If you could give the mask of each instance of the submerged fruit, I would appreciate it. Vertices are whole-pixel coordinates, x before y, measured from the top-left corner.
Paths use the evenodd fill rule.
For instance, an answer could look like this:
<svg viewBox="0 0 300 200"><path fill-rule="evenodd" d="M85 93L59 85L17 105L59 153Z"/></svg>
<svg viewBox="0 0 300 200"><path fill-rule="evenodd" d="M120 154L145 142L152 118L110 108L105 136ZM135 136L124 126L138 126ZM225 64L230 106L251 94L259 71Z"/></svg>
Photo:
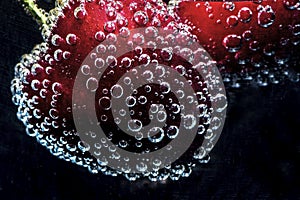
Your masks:
<svg viewBox="0 0 300 200"><path fill-rule="evenodd" d="M70 1L60 2L58 7L51 11L42 32L46 42L36 46L29 55L24 55L20 63L15 66L15 78L12 82L13 101L18 107L18 118L25 124L27 134L34 137L53 154L66 160L88 168L93 173L102 172L109 175L123 174L130 180L148 176L151 181L164 180L169 177L173 180L188 176L196 162L205 162L207 154L213 147L222 129L226 110L226 98L222 80L208 53L200 46L194 36L188 31L188 27L176 23L172 15L168 15L166 6L163 2L138 0L130 1L95 0L83 1ZM135 158L134 165L128 163Z"/></svg>
<svg viewBox="0 0 300 200"><path fill-rule="evenodd" d="M265 1L227 1L223 2L187 1L179 1L170 1L170 10L176 15L179 22L185 23L191 26L191 32L196 35L200 43L209 53L216 62L226 83L233 87L238 87L242 84L246 84L253 83L261 86L265 86L271 83L275 84L283 82L287 79L297 82L299 79L300 68L299 70L300 60L299 54L300 46L300 33L298 35L300 23L300 6L299 1L275 1L271 0Z"/></svg>

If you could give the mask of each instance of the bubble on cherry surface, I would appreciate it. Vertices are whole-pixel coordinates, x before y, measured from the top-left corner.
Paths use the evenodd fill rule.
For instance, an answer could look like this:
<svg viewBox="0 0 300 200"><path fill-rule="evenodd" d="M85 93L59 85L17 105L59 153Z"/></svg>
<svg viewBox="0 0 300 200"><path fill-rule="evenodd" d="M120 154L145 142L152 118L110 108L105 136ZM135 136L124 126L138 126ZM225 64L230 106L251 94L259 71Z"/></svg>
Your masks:
<svg viewBox="0 0 300 200"><path fill-rule="evenodd" d="M234 34L230 34L232 35L226 35L228 36L224 37L223 42L223 46L230 52L236 52L241 48L242 44L241 36Z"/></svg>
<svg viewBox="0 0 300 200"><path fill-rule="evenodd" d="M74 17L77 19L83 19L86 15L87 14L85 9L84 6L85 5L81 5L75 9L74 12Z"/></svg>
<svg viewBox="0 0 300 200"><path fill-rule="evenodd" d="M234 2L230 1L226 1L223 3L223 7L225 10L232 11L235 9L235 5Z"/></svg>
<svg viewBox="0 0 300 200"><path fill-rule="evenodd" d="M96 31L95 38L95 39L99 41L100 42L101 42L105 39L105 35L104 32L100 31L98 31L97 33Z"/></svg>
<svg viewBox="0 0 300 200"><path fill-rule="evenodd" d="M226 19L226 21L227 25L231 27L233 27L237 26L238 22L239 21L237 16L233 15L232 15L230 16Z"/></svg>
<svg viewBox="0 0 300 200"><path fill-rule="evenodd" d="M105 23L104 26L104 30L109 33L111 33L115 31L116 30L116 26L115 22L111 21L109 21Z"/></svg>
<svg viewBox="0 0 300 200"><path fill-rule="evenodd" d="M71 33L66 36L66 40L67 44L71 45L75 45L77 42L77 36L74 34Z"/></svg>
<svg viewBox="0 0 300 200"><path fill-rule="evenodd" d="M122 50L118 53L119 48L117 44L114 56L116 64L112 67L111 62L105 62L103 67L90 67L91 71L87 73L77 73L74 88L81 88L81 81L76 81L84 79L90 81L94 77L87 78L96 73L92 70L96 69L98 74L98 88L93 90L94 94L83 91L82 95L86 97L85 104L78 107L81 103L77 97L79 93L73 93L73 103L78 106L73 111L73 115L81 140L92 146L98 142L82 134L90 130L96 133L96 138L109 138L106 140L107 148L102 146L100 155L106 157L106 166L110 167L112 171L123 169L122 173L129 171L147 177L153 170L157 171L159 176L161 170L168 169L169 165L173 166L173 162L179 158L181 154L190 148L189 143L193 142L195 137L205 136L205 132L210 124L210 119L214 114L213 110L208 107L220 106L219 100L213 101L201 111L197 106L198 102L208 103L210 98L199 99L196 93L204 89L203 96L210 95L214 96L218 93L208 93L215 87L221 87L220 82L213 84L209 81L203 82L207 75L191 67L201 62L190 56L200 48L196 42L192 40L188 43L183 43L181 47L178 43L175 49L179 50L177 55L170 46L164 46L168 43L160 43L155 51L143 47L155 38L149 36L151 30L155 30L155 34L161 34L161 39L170 38L170 34L165 34L166 30L153 29L130 30L132 36L129 40L121 35L116 35L118 43L124 38L125 45L132 41L129 51ZM126 164L113 161L116 157L108 148L115 143L115 151L120 159L126 158ZM215 114L221 113L220 122L224 119L225 104L222 108L216 109ZM205 138L204 146L209 149L213 141L211 136ZM81 66L89 65L87 63L95 64L94 60L90 61L92 57L88 56ZM98 54L96 60L105 57L109 58L110 53L106 51L102 56ZM153 164L153 158L163 161L159 167ZM217 76L219 70L211 68L209 78L213 74ZM131 53L139 55L137 60L129 59ZM190 64L190 68L177 59L180 57ZM209 54L202 58L203 63L209 62ZM169 66L165 64L173 61L179 64ZM106 39L101 43L105 46L110 42ZM95 105L90 103L93 99L100 103ZM99 151L95 154L91 151L92 155L98 159ZM199 130L199 124L203 123L203 129ZM212 84L209 89L205 88L206 84ZM176 37L178 32L169 32ZM223 125L218 126L214 125L216 131ZM104 127L111 127L109 133L105 133L108 129ZM209 132L212 136L217 132ZM83 122L89 123L82 127ZM207 113L202 115L198 111ZM143 159L143 166L139 163ZM88 116L85 119L79 116ZM196 79L198 83L192 84ZM102 120L105 112L105 120ZM172 166L169 170L175 170ZM149 34L146 38L144 34ZM182 174L184 172L176 172Z"/></svg>
<svg viewBox="0 0 300 200"><path fill-rule="evenodd" d="M137 11L134 15L133 17L135 22L139 25L146 25L149 20L147 13L143 11Z"/></svg>
<svg viewBox="0 0 300 200"><path fill-rule="evenodd" d="M57 34L56 34L52 36L51 41L54 46L58 46L63 42L63 38L61 37Z"/></svg>
<svg viewBox="0 0 300 200"><path fill-rule="evenodd" d="M274 23L275 19L275 13L272 8L272 7L268 5L264 7L265 6L260 5L257 7L258 13L258 17L257 15L258 20L258 24L262 27L266 28L270 26Z"/></svg>
<svg viewBox="0 0 300 200"><path fill-rule="evenodd" d="M245 40L248 41L252 39L253 35L253 34L251 30L247 30L245 31L244 31L242 35Z"/></svg>
<svg viewBox="0 0 300 200"><path fill-rule="evenodd" d="M245 23L250 22L250 21L252 17L252 13L251 9L247 7L244 7L240 9L238 13L238 17L240 20L240 21Z"/></svg>

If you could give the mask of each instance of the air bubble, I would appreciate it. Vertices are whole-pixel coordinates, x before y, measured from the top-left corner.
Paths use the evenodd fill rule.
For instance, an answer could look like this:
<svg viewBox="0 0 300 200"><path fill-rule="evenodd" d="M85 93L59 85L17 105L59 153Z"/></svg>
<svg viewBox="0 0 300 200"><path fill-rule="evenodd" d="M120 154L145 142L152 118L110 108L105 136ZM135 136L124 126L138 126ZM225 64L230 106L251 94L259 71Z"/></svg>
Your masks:
<svg viewBox="0 0 300 200"><path fill-rule="evenodd" d="M77 36L74 34L68 34L66 38L66 40L67 44L71 45L75 45L77 42Z"/></svg>
<svg viewBox="0 0 300 200"><path fill-rule="evenodd" d="M121 119L117 117L115 119L114 117L114 122L118 125L121 123Z"/></svg>
<svg viewBox="0 0 300 200"><path fill-rule="evenodd" d="M124 117L126 115L126 111L124 109L120 109L119 114L119 115Z"/></svg>
<svg viewBox="0 0 300 200"><path fill-rule="evenodd" d="M156 127L154 127L150 129L148 133L148 137L149 141L153 143L157 143L161 142L164 137L164 130L162 128Z"/></svg>
<svg viewBox="0 0 300 200"><path fill-rule="evenodd" d="M126 148L128 145L127 141L123 140L122 139L119 143L119 146L122 148Z"/></svg>
<svg viewBox="0 0 300 200"><path fill-rule="evenodd" d="M125 77L123 80L123 82L127 85L131 84L131 78L129 77Z"/></svg>
<svg viewBox="0 0 300 200"><path fill-rule="evenodd" d="M232 11L235 9L235 5L234 2L228 1L227 1L222 4L224 5L222 5L225 10Z"/></svg>
<svg viewBox="0 0 300 200"><path fill-rule="evenodd" d="M104 30L110 33L115 31L116 30L116 26L114 22L110 21L106 22L104 26Z"/></svg>
<svg viewBox="0 0 300 200"><path fill-rule="evenodd" d="M152 26L148 27L145 29L145 36L148 38L153 38L157 37L158 33L158 32L157 28L156 28Z"/></svg>
<svg viewBox="0 0 300 200"><path fill-rule="evenodd" d="M63 52L63 57L66 61L67 60L71 57L71 53L67 51Z"/></svg>
<svg viewBox="0 0 300 200"><path fill-rule="evenodd" d="M200 124L202 125L198 125L197 134L202 135L205 131L206 130L204 126L205 125Z"/></svg>
<svg viewBox="0 0 300 200"><path fill-rule="evenodd" d="M115 34L111 33L109 33L106 37L106 39L109 45L110 44L115 44L117 41L117 36Z"/></svg>
<svg viewBox="0 0 300 200"><path fill-rule="evenodd" d="M57 49L54 53L54 59L57 61L61 61L63 58L63 51L61 49Z"/></svg>
<svg viewBox="0 0 300 200"><path fill-rule="evenodd" d="M146 85L144 88L147 93L151 92L151 86L150 85Z"/></svg>
<svg viewBox="0 0 300 200"><path fill-rule="evenodd" d="M256 41L252 41L249 45L249 49L253 51L256 51L260 49L260 43L259 42L255 40Z"/></svg>
<svg viewBox="0 0 300 200"><path fill-rule="evenodd" d="M292 31L293 35L297 36L300 35L300 24L295 24L293 27ZM300 3L299 2L299 4L300 4Z"/></svg>
<svg viewBox="0 0 300 200"><path fill-rule="evenodd" d="M167 113L164 111L159 111L157 114L157 120L160 122L164 122L167 118Z"/></svg>
<svg viewBox="0 0 300 200"><path fill-rule="evenodd" d="M100 69L104 67L105 63L105 62L102 58L98 58L95 60L95 64L96 68Z"/></svg>
<svg viewBox="0 0 300 200"><path fill-rule="evenodd" d="M166 61L170 61L172 58L173 53L171 49L169 48L163 48L161 51L161 57Z"/></svg>
<svg viewBox="0 0 300 200"><path fill-rule="evenodd" d="M136 13L135 11L134 18L133 16L135 22L139 25L142 26L144 26L148 23L149 19L147 13L146 13L143 11L137 11Z"/></svg>
<svg viewBox="0 0 300 200"><path fill-rule="evenodd" d="M230 15L232 16L229 16L226 20L227 25L231 27L233 27L237 25L238 23L238 17L234 15Z"/></svg>
<svg viewBox="0 0 300 200"><path fill-rule="evenodd" d="M143 44L145 40L143 35L140 33L136 33L132 36L134 37L132 38L134 43L137 45L142 45Z"/></svg>
<svg viewBox="0 0 300 200"><path fill-rule="evenodd" d="M109 97L105 96L103 98L102 96L99 100L99 106L105 110L109 110L111 107L111 101Z"/></svg>
<svg viewBox="0 0 300 200"><path fill-rule="evenodd" d="M205 149L203 148L205 147L201 147L195 151L194 156L195 159L203 159L205 157L206 153Z"/></svg>
<svg viewBox="0 0 300 200"><path fill-rule="evenodd" d="M31 84L31 88L36 91L38 91L39 90L41 85L40 82L41 81L36 80L32 80Z"/></svg>
<svg viewBox="0 0 300 200"><path fill-rule="evenodd" d="M111 88L110 92L112 96L112 97L116 98L120 98L123 94L123 89L121 85L117 84L115 85Z"/></svg>
<svg viewBox="0 0 300 200"><path fill-rule="evenodd" d="M147 166L147 165L142 162L141 163L136 165L136 169L140 172L142 172L142 173L146 171L148 167Z"/></svg>
<svg viewBox="0 0 300 200"><path fill-rule="evenodd" d="M268 44L264 47L263 52L264 54L268 56L273 56L275 53L275 49L276 49L274 45L272 44Z"/></svg>
<svg viewBox="0 0 300 200"><path fill-rule="evenodd" d="M113 56L108 56L106 60L106 62L110 67L114 67L117 66L117 59Z"/></svg>
<svg viewBox="0 0 300 200"><path fill-rule="evenodd" d="M81 6L77 7L74 11L74 17L77 19L83 19L86 15L86 10L82 7Z"/></svg>
<svg viewBox="0 0 300 200"><path fill-rule="evenodd" d="M159 77L164 77L166 72L165 67L164 67L160 65L156 67L155 70L155 75Z"/></svg>
<svg viewBox="0 0 300 200"><path fill-rule="evenodd" d="M138 98L138 102L141 104L146 104L147 102L147 98L145 96L141 96Z"/></svg>
<svg viewBox="0 0 300 200"><path fill-rule="evenodd" d="M148 81L150 82L150 80L151 82L154 76L153 73L149 70L147 70L143 72L142 77Z"/></svg>
<svg viewBox="0 0 300 200"><path fill-rule="evenodd" d="M49 112L49 116L53 119L58 119L59 114L57 110L55 109L50 109Z"/></svg>
<svg viewBox="0 0 300 200"><path fill-rule="evenodd" d="M116 18L117 14L118 13L114 10L116 9L110 6L108 6L106 10L106 14L108 19L110 20L114 20Z"/></svg>
<svg viewBox="0 0 300 200"><path fill-rule="evenodd" d="M82 65L84 66L81 66L81 71L83 75L89 75L90 73L90 66L86 65Z"/></svg>
<svg viewBox="0 0 300 200"><path fill-rule="evenodd" d="M138 148L142 147L142 142L139 141L135 143L136 147L138 147Z"/></svg>
<svg viewBox="0 0 300 200"><path fill-rule="evenodd" d="M130 36L130 32L128 28L126 27L122 27L119 31L121 37L126 38Z"/></svg>
<svg viewBox="0 0 300 200"><path fill-rule="evenodd" d="M86 83L86 85L87 89L91 91L91 92L95 92L98 88L98 80L96 78L92 77L88 79Z"/></svg>
<svg viewBox="0 0 300 200"><path fill-rule="evenodd" d="M184 119L184 127L187 129L193 129L195 127L196 123L196 121L197 121L195 116L191 114L187 114L189 115L185 115L183 121Z"/></svg>
<svg viewBox="0 0 300 200"><path fill-rule="evenodd" d="M223 40L223 46L230 52L237 52L241 47L242 46L242 42L241 37L235 34L230 34L232 35L227 35Z"/></svg>
<svg viewBox="0 0 300 200"><path fill-rule="evenodd" d="M128 107L132 107L136 105L136 98L132 96L128 96L126 99L126 104Z"/></svg>
<svg viewBox="0 0 300 200"><path fill-rule="evenodd" d="M252 17L252 12L248 7L244 7L240 9L238 13L238 18L239 18L241 22L246 23L250 22L250 21Z"/></svg>
<svg viewBox="0 0 300 200"><path fill-rule="evenodd" d="M179 130L177 126L170 126L167 131L167 135L170 139L174 139L178 136L179 132Z"/></svg>
<svg viewBox="0 0 300 200"><path fill-rule="evenodd" d="M160 27L161 26L161 22L160 19L156 18L158 17L153 17L152 20L151 25L155 27Z"/></svg>
<svg viewBox="0 0 300 200"><path fill-rule="evenodd" d="M54 94L61 94L62 92L62 85L60 83L56 82L52 84L52 90Z"/></svg>
<svg viewBox="0 0 300 200"><path fill-rule="evenodd" d="M118 27L124 27L128 25L128 20L124 17L118 17L117 19L117 23Z"/></svg>
<svg viewBox="0 0 300 200"><path fill-rule="evenodd" d="M31 74L35 76L36 75L37 75L43 71L44 71L44 69L40 64L36 63L34 65L33 63L31 70Z"/></svg>
<svg viewBox="0 0 300 200"><path fill-rule="evenodd" d="M151 104L150 108L150 112L153 113L157 113L159 108L160 107L156 104Z"/></svg>
<svg viewBox="0 0 300 200"><path fill-rule="evenodd" d="M104 32L100 31L99 31L95 33L95 39L99 41L100 42L104 41L105 37L105 36Z"/></svg>
<svg viewBox="0 0 300 200"><path fill-rule="evenodd" d="M131 59L127 57L124 57L121 61L122 66L126 68L129 68L131 65Z"/></svg>
<svg viewBox="0 0 300 200"><path fill-rule="evenodd" d="M271 6L268 5L264 7L261 5L259 5L257 9L258 9L258 24L262 27L266 28L272 25L275 20L275 14Z"/></svg>
<svg viewBox="0 0 300 200"><path fill-rule="evenodd" d="M97 53L102 54L104 54L106 51L106 46L102 44L101 44L99 45L98 45L96 49Z"/></svg>
<svg viewBox="0 0 300 200"><path fill-rule="evenodd" d="M134 120L129 120L128 122L128 126L129 130L135 132L139 132L142 128L143 126L141 121L136 119L132 119Z"/></svg>
<svg viewBox="0 0 300 200"><path fill-rule="evenodd" d="M142 54L139 58L139 63L144 66L147 66L150 62L151 61L150 56L146 54Z"/></svg>
<svg viewBox="0 0 300 200"><path fill-rule="evenodd" d="M244 33L242 35L245 40L248 41L252 39L253 35L251 30L248 30L244 31Z"/></svg>
<svg viewBox="0 0 300 200"><path fill-rule="evenodd" d="M109 53L112 54L116 53L117 49L115 45L109 45L108 48Z"/></svg>
<svg viewBox="0 0 300 200"><path fill-rule="evenodd" d="M178 71L181 76L184 76L186 74L186 70L184 66L180 65L178 65L175 69Z"/></svg>
<svg viewBox="0 0 300 200"><path fill-rule="evenodd" d="M171 91L171 87L169 83L167 82L163 82L160 84L162 88L162 92L163 94L167 94Z"/></svg>
<svg viewBox="0 0 300 200"><path fill-rule="evenodd" d="M171 109L174 114L178 114L181 110L180 105L178 104L173 103L171 106Z"/></svg>
<svg viewBox="0 0 300 200"><path fill-rule="evenodd" d="M63 37L62 39L59 35L55 34L54 34L51 39L51 43L55 46L60 46L63 42Z"/></svg>

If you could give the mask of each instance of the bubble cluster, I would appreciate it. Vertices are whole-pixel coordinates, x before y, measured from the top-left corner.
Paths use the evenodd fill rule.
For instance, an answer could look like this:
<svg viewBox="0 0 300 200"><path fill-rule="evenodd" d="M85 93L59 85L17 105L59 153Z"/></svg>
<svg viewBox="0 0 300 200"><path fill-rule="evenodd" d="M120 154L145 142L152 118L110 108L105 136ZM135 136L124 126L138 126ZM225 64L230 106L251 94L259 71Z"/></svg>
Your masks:
<svg viewBox="0 0 300 200"><path fill-rule="evenodd" d="M108 0L104 1L65 1L60 3L49 14L47 24L44 25L42 34L46 42L36 46L31 53L22 57L21 62L15 66L15 77L12 82L11 88L14 103L18 106L17 116L25 124L27 135L34 137L54 155L65 160L87 168L92 173L102 172L107 175L116 176L122 173L128 180L135 180L142 177L147 177L152 181L165 180L169 178L173 180L189 176L196 163L203 163L206 158L197 156L198 148L202 146L205 156L211 150L218 138L223 125L210 122L217 117L222 123L225 117L226 105L223 83L215 64L207 53L184 27L177 25L172 16L167 14L167 9L162 2L125 2ZM94 16L104 17L102 21ZM67 29L70 25L73 29Z"/></svg>
<svg viewBox="0 0 300 200"><path fill-rule="evenodd" d="M217 87L221 87L221 81L216 83L212 78L218 75L210 72L207 76L213 82L205 81L206 74L202 74L202 67L207 67L210 60L209 55L197 45L196 40L171 31L161 30L151 26L145 29L133 29L127 33L133 37L125 38L121 35L117 35L114 42L117 47L114 56L107 52L97 53L99 48L95 48L89 55L98 54L92 61L91 56L87 56L82 66L89 66L89 76L81 71L77 76L74 87L84 89L84 82L88 83L91 78L100 80L96 91L90 91L87 86L83 92L87 102L93 102L94 98L97 104L84 104L84 108L80 104L80 100L77 94L73 92L73 101L77 106L73 111L76 126L80 131L80 138L91 146L98 143L97 138L109 138L105 143L107 147L102 147L100 154L92 148L90 152L97 152L96 154L91 153L97 159L106 159L106 165L128 176L127 172L135 173L139 176L146 176L149 172L153 180L160 180L163 171L168 169L173 170L173 166L185 168L190 171L191 167L179 160L175 162L182 154L188 160L198 159L194 155L195 147L200 145L207 130L212 135L206 138L211 139L222 125L209 128L212 115L216 112L222 113L226 107L226 102L219 111L213 111L216 105L212 101L211 90ZM106 62L102 68L97 67L93 61L104 57L114 57ZM173 47L162 41L167 41L171 38L180 41L186 40L187 42ZM87 134L81 134L91 130L96 133L97 137L91 137ZM123 159L127 162L115 164L115 153L119 159ZM156 44L156 50L146 48L150 42ZM124 44L131 44L130 48L126 50L119 48ZM190 145L184 145L184 140L193 143L193 148L189 149ZM83 127L81 116L86 116L84 120L89 124ZM159 160L161 164L157 166L152 163L152 159ZM207 145L206 154L211 148L212 139ZM111 41L106 40L100 44L106 47ZM184 172L174 171L178 179ZM221 105L219 100L216 93L217 107ZM197 51L203 58L196 59ZM109 150L112 145L116 148L113 152ZM219 122L224 119L218 116ZM205 85L211 85L209 90ZM139 59L133 60L132 56ZM198 105L203 105L200 110ZM173 179L170 172L169 178ZM102 130L99 132L99 125ZM180 148L188 148L183 150Z"/></svg>
<svg viewBox="0 0 300 200"><path fill-rule="evenodd" d="M12 81L11 86L13 101L18 107L17 117L24 123L28 135L35 138L53 154L60 158L88 168L93 173L101 172L114 176L122 174L129 180L146 177L153 181L169 179L177 180L190 174L195 163L205 163L209 161L208 152L212 149L222 127L227 103L222 81L230 87L252 84L263 86L282 83L286 80L299 82L299 55L300 35L299 0L269 1L237 2L227 1L219 3L209 2L196 2L190 6L180 1L170 1L168 9L161 1L117 1L111 0L83 1L57 0L57 6L47 14L47 19L41 28L45 43L36 46L30 54L22 56L21 61L15 67L15 77ZM82 124L89 124L86 130L78 131ZM171 156L155 157L156 152L166 155L171 152ZM186 17L179 13L187 11L193 14ZM222 78L217 75L216 64L220 70ZM178 146L190 147L182 151ZM193 18L198 13L202 18ZM98 133L99 129L104 130L102 135ZM76 81L80 84L73 88ZM159 27L168 32L161 32ZM133 31L137 28L144 28L137 31ZM190 138L191 145L186 141Z"/></svg>
<svg viewBox="0 0 300 200"><path fill-rule="evenodd" d="M200 43L208 52L216 62L225 83L227 87L238 87L250 85L267 86L271 84L276 84L283 83L288 80L294 82L299 80L300 73L299 68L299 53L300 38L298 32L299 16L299 0L269 1L255 1L241 2L237 1L211 2L204 2L182 1L175 0L169 2L170 13L176 16L179 22L190 26L191 32L196 35Z"/></svg>

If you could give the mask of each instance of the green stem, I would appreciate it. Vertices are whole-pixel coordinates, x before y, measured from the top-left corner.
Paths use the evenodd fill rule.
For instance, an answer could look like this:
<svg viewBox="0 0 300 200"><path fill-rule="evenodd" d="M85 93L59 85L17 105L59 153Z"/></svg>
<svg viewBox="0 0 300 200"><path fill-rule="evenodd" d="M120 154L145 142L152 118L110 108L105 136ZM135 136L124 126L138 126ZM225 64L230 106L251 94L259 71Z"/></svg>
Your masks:
<svg viewBox="0 0 300 200"><path fill-rule="evenodd" d="M22 1L25 8L27 12L29 12L38 22L42 24L46 24L47 18L46 13L47 12L40 8L39 8L37 4L36 5L35 0L20 0Z"/></svg>

